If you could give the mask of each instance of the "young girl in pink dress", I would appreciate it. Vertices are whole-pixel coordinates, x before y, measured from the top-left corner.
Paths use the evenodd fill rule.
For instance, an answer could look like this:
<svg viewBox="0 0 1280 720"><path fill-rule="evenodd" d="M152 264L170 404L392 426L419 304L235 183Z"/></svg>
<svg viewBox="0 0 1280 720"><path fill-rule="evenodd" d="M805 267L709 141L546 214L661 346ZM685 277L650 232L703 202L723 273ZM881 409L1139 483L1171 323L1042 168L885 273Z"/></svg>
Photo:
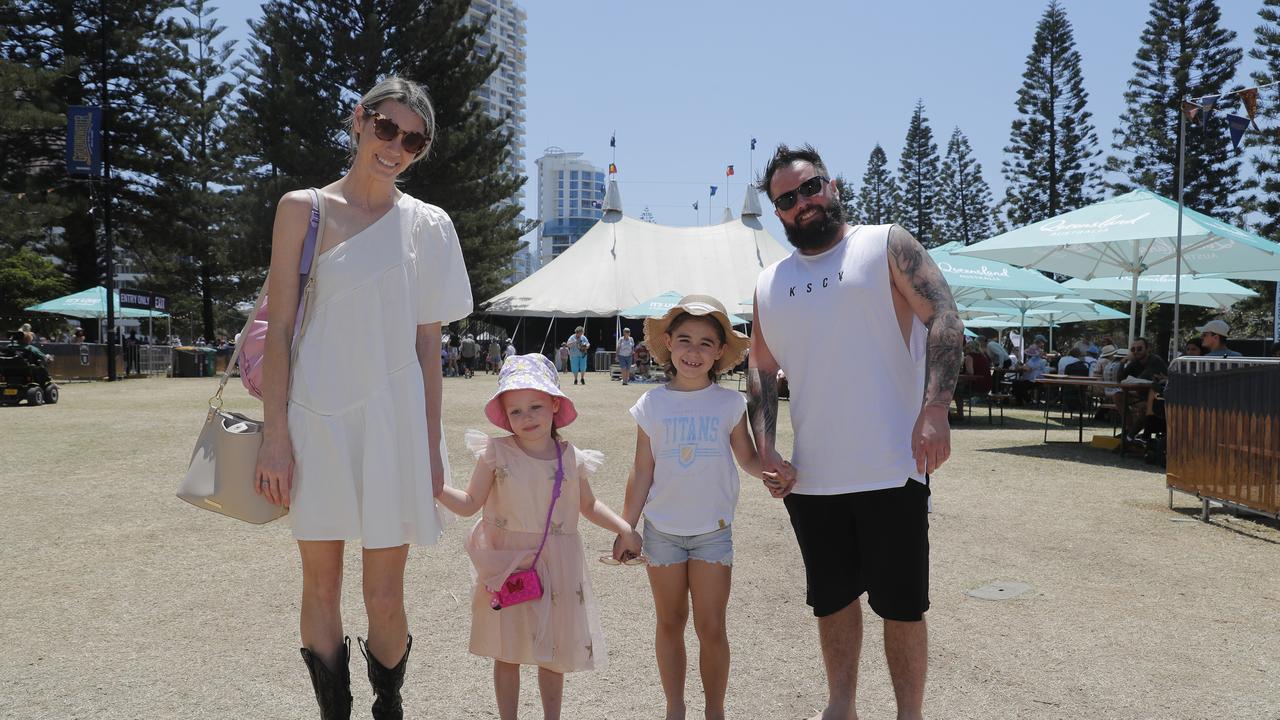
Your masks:
<svg viewBox="0 0 1280 720"><path fill-rule="evenodd" d="M607 654L577 526L580 516L623 537L619 544L634 555L640 552L641 538L620 516L593 495L587 480L604 459L599 451L579 450L556 434L577 417L573 402L561 391L554 366L540 353L511 357L502 365L497 393L486 403L485 414L492 423L512 434L494 438L469 430L465 439L478 460L467 490L446 487L440 499L443 506L464 517L484 510L465 544L477 574L472 603L471 653L495 659L494 683L501 720L514 720L518 706L520 665L538 665L539 686L545 719L559 718L563 692L563 673L602 667ZM543 589L538 599L494 609L494 594L512 573L533 566ZM558 498L552 498L557 476L563 477Z"/></svg>

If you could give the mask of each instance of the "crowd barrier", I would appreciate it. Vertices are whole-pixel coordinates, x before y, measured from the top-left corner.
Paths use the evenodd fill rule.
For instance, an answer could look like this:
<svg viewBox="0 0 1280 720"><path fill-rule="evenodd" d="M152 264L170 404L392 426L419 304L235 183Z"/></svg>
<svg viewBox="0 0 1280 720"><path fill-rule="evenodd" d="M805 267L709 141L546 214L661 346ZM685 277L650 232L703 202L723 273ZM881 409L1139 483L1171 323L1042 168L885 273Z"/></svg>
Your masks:
<svg viewBox="0 0 1280 720"><path fill-rule="evenodd" d="M1183 356L1172 362L1166 394L1167 444L1167 483L1171 503L1174 489L1198 497L1202 502L1202 519L1208 520L1211 501L1280 519L1280 358L1208 358Z"/></svg>
<svg viewBox="0 0 1280 720"><path fill-rule="evenodd" d="M137 374L151 376L176 376L180 377L209 376L223 372L232 350L214 351L208 348L174 347L163 345L139 345ZM99 380L107 377L107 345L95 343L41 343L36 346L53 358L48 369L55 380ZM126 362L123 347L116 346L116 377L125 377L126 369L133 370Z"/></svg>

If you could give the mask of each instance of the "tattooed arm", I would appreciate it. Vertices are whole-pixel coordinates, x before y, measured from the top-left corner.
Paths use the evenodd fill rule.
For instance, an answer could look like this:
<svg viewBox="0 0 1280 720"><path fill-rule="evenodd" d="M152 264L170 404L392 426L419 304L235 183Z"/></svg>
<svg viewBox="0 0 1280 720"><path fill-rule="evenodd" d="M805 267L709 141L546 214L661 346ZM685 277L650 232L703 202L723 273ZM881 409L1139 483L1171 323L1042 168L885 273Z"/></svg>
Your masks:
<svg viewBox="0 0 1280 720"><path fill-rule="evenodd" d="M777 376L779 365L771 353L765 340L754 303L751 345L748 361L748 415L763 474L766 487L776 499L789 493L795 481L794 473L777 452L775 446L778 409Z"/></svg>
<svg viewBox="0 0 1280 720"><path fill-rule="evenodd" d="M912 450L917 463L917 471L922 473L934 471L948 459L950 452L950 436L947 414L963 358L962 345L964 329L948 285L937 266L919 242L900 226L895 225L890 230L888 240L889 267L892 285L928 329L926 356L925 390L922 407L913 431Z"/></svg>

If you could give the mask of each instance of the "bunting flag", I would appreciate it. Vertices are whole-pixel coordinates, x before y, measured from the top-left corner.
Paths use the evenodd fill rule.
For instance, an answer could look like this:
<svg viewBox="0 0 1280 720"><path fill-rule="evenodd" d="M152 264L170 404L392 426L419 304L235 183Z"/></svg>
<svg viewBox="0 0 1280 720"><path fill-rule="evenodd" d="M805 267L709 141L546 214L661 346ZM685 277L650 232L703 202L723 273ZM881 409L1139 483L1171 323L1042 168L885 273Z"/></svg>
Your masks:
<svg viewBox="0 0 1280 720"><path fill-rule="evenodd" d="M611 135L610 145L611 149L616 147L616 132Z"/></svg>
<svg viewBox="0 0 1280 720"><path fill-rule="evenodd" d="M734 165L731 164L727 166L726 173L726 177L733 176L734 174Z"/></svg>
<svg viewBox="0 0 1280 720"><path fill-rule="evenodd" d="M1256 123L1257 106L1259 93L1258 88L1247 88L1239 93L1248 118L1255 132L1259 129Z"/></svg>
<svg viewBox="0 0 1280 720"><path fill-rule="evenodd" d="M609 163L609 174L617 174L618 171L615 163Z"/></svg>
<svg viewBox="0 0 1280 720"><path fill-rule="evenodd" d="M1227 115L1227 123L1229 128L1231 140L1234 150L1239 151L1241 142L1250 123L1249 118L1233 114Z"/></svg>
<svg viewBox="0 0 1280 720"><path fill-rule="evenodd" d="M1202 127L1206 126L1210 116L1214 109L1216 104L1223 95L1212 95L1199 98L1199 105L1203 108L1202 121Z"/></svg>
<svg viewBox="0 0 1280 720"><path fill-rule="evenodd" d="M696 212L699 208L699 203L700 202L696 201L692 203L692 207Z"/></svg>
<svg viewBox="0 0 1280 720"><path fill-rule="evenodd" d="M754 137L752 137L750 143L750 149L752 150L756 149L757 139Z"/></svg>
<svg viewBox="0 0 1280 720"><path fill-rule="evenodd" d="M1190 101L1184 100L1181 105L1182 112L1183 112L1189 122L1194 122L1201 108L1200 106Z"/></svg>
<svg viewBox="0 0 1280 720"><path fill-rule="evenodd" d="M711 187L710 185L710 191L709 196L713 196L715 195L717 190L717 186L712 185Z"/></svg>

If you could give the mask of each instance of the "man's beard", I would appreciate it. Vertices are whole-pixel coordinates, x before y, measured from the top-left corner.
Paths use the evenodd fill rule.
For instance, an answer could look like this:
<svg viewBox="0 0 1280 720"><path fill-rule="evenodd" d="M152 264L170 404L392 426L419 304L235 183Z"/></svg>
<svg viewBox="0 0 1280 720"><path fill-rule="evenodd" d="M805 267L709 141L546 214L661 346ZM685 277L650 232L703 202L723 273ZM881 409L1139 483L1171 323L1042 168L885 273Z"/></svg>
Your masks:
<svg viewBox="0 0 1280 720"><path fill-rule="evenodd" d="M784 231L788 240L793 246L802 251L820 248L830 244L837 239L846 219L843 206L838 203L833 203L826 207L817 209L823 214L820 219L810 222L804 226L793 225L783 222Z"/></svg>

